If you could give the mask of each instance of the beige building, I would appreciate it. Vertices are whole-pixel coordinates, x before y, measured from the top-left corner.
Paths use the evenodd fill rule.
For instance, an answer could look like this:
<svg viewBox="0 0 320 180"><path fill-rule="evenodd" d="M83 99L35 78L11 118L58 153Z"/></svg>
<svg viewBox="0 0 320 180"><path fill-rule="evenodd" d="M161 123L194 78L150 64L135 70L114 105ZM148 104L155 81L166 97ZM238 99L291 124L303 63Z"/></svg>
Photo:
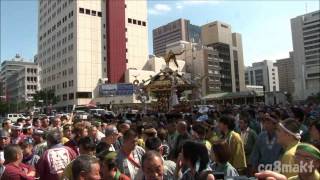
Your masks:
<svg viewBox="0 0 320 180"><path fill-rule="evenodd" d="M201 30L200 26L192 25L189 20L183 19L178 19L167 24L159 27L153 30L153 51L156 56L164 56L164 55L166 51L166 45L179 41L186 41L190 42L199 43L201 42Z"/></svg>
<svg viewBox="0 0 320 180"><path fill-rule="evenodd" d="M242 42L241 34L237 33L233 33L231 30L231 26L225 23L218 21L213 22L209 23L202 26L201 34L201 38L202 44L207 46L212 47L218 51L219 57L223 60L219 64L221 68L220 72L221 76L220 81L221 79L221 90L225 92L237 92L245 90L244 65L243 55Z"/></svg>
<svg viewBox="0 0 320 180"><path fill-rule="evenodd" d="M292 95L294 91L294 82L293 84L294 78L294 71L293 58L292 56L293 52L290 52L290 57L282 59L276 60L276 63L273 64L278 68L279 86L279 90L282 92L286 92Z"/></svg>
<svg viewBox="0 0 320 180"><path fill-rule="evenodd" d="M293 58L295 79L294 82L294 94L293 96L294 100L305 100L308 96L313 95L320 92L320 39L319 35L320 27L320 10L313 12L296 17L291 20L291 26L293 46Z"/></svg>
<svg viewBox="0 0 320 180"><path fill-rule="evenodd" d="M130 0L125 0L125 4L126 28L126 47L127 51L126 55L127 61L127 69L131 68L135 68L141 70L147 61L148 59L148 34L147 17L148 19L147 12L147 0L140 0L136 1Z"/></svg>
<svg viewBox="0 0 320 180"><path fill-rule="evenodd" d="M108 65L112 59L107 57L108 51L111 52L110 48L116 48L107 43L108 38L107 29L110 28L106 22L108 13L107 9L110 5L108 1L100 0L93 1L91 0L57 0L53 1L39 0L38 26L38 58L40 74L40 85L41 89L55 89L55 94L59 100L57 107L69 107L69 109L74 105L88 104L93 99L99 96L98 86L101 79L106 79L114 74L108 74ZM124 64L120 66L127 68L132 68L141 69L147 60L147 3L145 0L139 1L122 0L123 6L119 7L116 11L122 14L125 27L122 32L116 32L123 37L122 55ZM113 64L117 59L113 56L111 65L110 69L118 68ZM125 70L121 76L125 77ZM120 4L111 4L116 6Z"/></svg>
<svg viewBox="0 0 320 180"><path fill-rule="evenodd" d="M39 88L38 79L38 67L36 63L29 61L21 57L17 54L15 57L10 60L7 60L1 63L1 67L0 80L3 85L1 91L3 91L4 96L3 98L8 101L13 102L32 101L34 95Z"/></svg>
<svg viewBox="0 0 320 180"><path fill-rule="evenodd" d="M200 44L183 41L180 41L166 45L166 49L167 53L171 50L175 53L185 52L182 54L177 56L177 58L186 61L186 72L191 75L191 80L197 82L201 88L201 95L204 96L208 94L220 92L221 91L220 72L221 69L219 65L221 59L217 57L218 55L216 51L211 47L204 46Z"/></svg>

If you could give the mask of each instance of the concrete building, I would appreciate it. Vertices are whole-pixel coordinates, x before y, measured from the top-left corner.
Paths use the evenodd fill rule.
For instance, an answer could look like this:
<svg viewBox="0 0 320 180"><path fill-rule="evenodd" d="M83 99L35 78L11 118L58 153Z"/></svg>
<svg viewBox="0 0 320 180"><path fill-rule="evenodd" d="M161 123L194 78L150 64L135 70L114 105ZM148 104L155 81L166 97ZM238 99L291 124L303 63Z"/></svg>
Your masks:
<svg viewBox="0 0 320 180"><path fill-rule="evenodd" d="M0 79L3 85L1 90L2 90L3 95L7 101L17 102L18 101L32 101L34 95L39 88L38 79L38 67L36 63L26 61L17 54L13 59L2 62L1 67L1 72Z"/></svg>
<svg viewBox="0 0 320 180"><path fill-rule="evenodd" d="M153 30L153 51L156 56L164 56L166 51L166 45L172 43L176 42L181 40L184 41L199 43L201 42L201 30L200 26L192 25L189 20L183 19L179 19L159 27Z"/></svg>
<svg viewBox="0 0 320 180"><path fill-rule="evenodd" d="M54 89L59 101L56 107L69 107L69 109L74 105L87 104L93 99L99 96L99 92L98 88L100 79L107 79L112 83L124 82L125 78L125 73L127 68L142 68L148 58L147 53L147 3L145 0L139 1L122 0L112 1L96 0L98 1L84 0L79 1L73 0L63 0L51 1L39 0L38 27L38 59L40 70L40 81L41 89Z"/></svg>
<svg viewBox="0 0 320 180"><path fill-rule="evenodd" d="M265 60L261 62L252 63L252 67L247 67L246 70L245 74L246 84L248 85L252 85L265 86L265 91L268 92L274 92L279 91L279 86L278 69L273 63L271 60Z"/></svg>
<svg viewBox="0 0 320 180"><path fill-rule="evenodd" d="M313 12L296 17L291 20L291 26L293 46L293 52L294 72L295 76L294 85L294 94L293 96L294 100L304 100L309 96L316 93L320 92L320 37L319 33L320 29L320 10Z"/></svg>
<svg viewBox="0 0 320 180"><path fill-rule="evenodd" d="M237 33L233 33L231 30L231 26L225 23L216 21L206 24L201 27L201 40L204 45L214 48L218 51L218 57L222 59L222 60L219 64L221 68L220 72L221 76L220 81L221 79L221 90L224 92L236 92L245 90L244 69L243 53L242 44L241 34Z"/></svg>
<svg viewBox="0 0 320 180"><path fill-rule="evenodd" d="M220 71L221 69L219 65L221 59L218 58L218 52L211 47L204 46L200 44L183 41L176 41L178 42L168 44L166 47L167 54L171 49L174 53L178 53L184 51L184 53L176 57L186 62L186 72L191 75L191 80L196 81L201 87L201 95L204 96L208 94L220 92L221 90L221 84L220 77L221 79Z"/></svg>
<svg viewBox="0 0 320 180"><path fill-rule="evenodd" d="M292 95L294 92L294 82L293 84L294 76L294 72L293 57L293 52L290 52L290 57L282 59L276 60L276 63L274 63L274 66L278 67L279 86L279 90L282 92L286 92Z"/></svg>

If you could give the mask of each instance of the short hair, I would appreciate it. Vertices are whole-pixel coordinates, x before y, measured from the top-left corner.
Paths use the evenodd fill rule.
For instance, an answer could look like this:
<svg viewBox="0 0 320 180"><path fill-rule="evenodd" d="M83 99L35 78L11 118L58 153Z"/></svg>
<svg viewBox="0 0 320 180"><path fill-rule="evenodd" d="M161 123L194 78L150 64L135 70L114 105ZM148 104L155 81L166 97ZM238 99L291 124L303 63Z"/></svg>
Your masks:
<svg viewBox="0 0 320 180"><path fill-rule="evenodd" d="M196 125L192 126L192 130L196 132L198 135L202 136L206 135L206 129L203 125L199 124L194 124Z"/></svg>
<svg viewBox="0 0 320 180"><path fill-rule="evenodd" d="M142 157L141 164L142 162L142 168L144 168L144 163L145 161L149 161L156 157L160 159L163 165L164 162L160 153L156 151L149 151L145 153Z"/></svg>
<svg viewBox="0 0 320 180"><path fill-rule="evenodd" d="M281 122L282 125L289 130L294 133L300 133L300 126L299 122L292 118L289 118Z"/></svg>
<svg viewBox="0 0 320 180"><path fill-rule="evenodd" d="M67 130L68 129L73 126L69 125L71 124L67 124L63 126L63 131Z"/></svg>
<svg viewBox="0 0 320 180"><path fill-rule="evenodd" d="M203 143L192 141L186 141L183 145L182 147L183 151L183 157L184 159L188 159L190 161L191 165L195 167L197 162L200 161L198 173L199 172L200 172L206 168L209 162L209 158L208 151L206 147Z"/></svg>
<svg viewBox="0 0 320 180"><path fill-rule="evenodd" d="M60 131L57 129L50 131L47 136L47 141L51 143L53 145L55 145L61 143L62 138L62 134L61 131Z"/></svg>
<svg viewBox="0 0 320 180"><path fill-rule="evenodd" d="M13 162L17 160L16 157L18 153L22 152L22 151L19 145L15 144L10 144L5 147L4 148L4 157L7 165L7 163L9 163Z"/></svg>
<svg viewBox="0 0 320 180"><path fill-rule="evenodd" d="M107 166L109 170L115 168L119 167L118 166L116 159L117 155L117 153L113 151L108 151L104 154L106 155L103 157L104 166L105 165Z"/></svg>
<svg viewBox="0 0 320 180"><path fill-rule="evenodd" d="M158 151L160 150L158 150L162 143L160 139L161 138L155 137L149 137L151 138L147 138L146 142L145 140L145 145L146 149L151 150Z"/></svg>
<svg viewBox="0 0 320 180"><path fill-rule="evenodd" d="M231 155L230 151L229 146L225 140L218 140L220 141L215 141L212 146L212 151L214 154L217 162L221 163L225 163L228 162Z"/></svg>
<svg viewBox="0 0 320 180"><path fill-rule="evenodd" d="M79 148L81 146L87 151L95 151L96 149L96 145L93 139L94 138L88 137L81 137L78 143Z"/></svg>
<svg viewBox="0 0 320 180"><path fill-rule="evenodd" d="M301 122L303 122L305 114L303 110L299 108L294 108L296 107L292 108L292 113L293 113L295 118L296 118Z"/></svg>
<svg viewBox="0 0 320 180"><path fill-rule="evenodd" d="M228 129L230 130L234 130L235 126L235 120L232 116L228 115L229 116L224 115L220 118L219 122L224 124L227 125Z"/></svg>
<svg viewBox="0 0 320 180"><path fill-rule="evenodd" d="M244 121L246 123L244 124L249 124L250 114L246 111L241 111L240 114L240 119Z"/></svg>
<svg viewBox="0 0 320 180"><path fill-rule="evenodd" d="M130 129L124 133L123 138L124 141L128 140L128 139L137 137L137 134L134 130Z"/></svg>
<svg viewBox="0 0 320 180"><path fill-rule="evenodd" d="M72 164L72 169L73 179L77 179L80 175L80 171L81 173L82 171L87 172L87 173L91 171L91 168L92 164L98 164L99 162L97 158L93 156L87 155L81 155L76 158Z"/></svg>

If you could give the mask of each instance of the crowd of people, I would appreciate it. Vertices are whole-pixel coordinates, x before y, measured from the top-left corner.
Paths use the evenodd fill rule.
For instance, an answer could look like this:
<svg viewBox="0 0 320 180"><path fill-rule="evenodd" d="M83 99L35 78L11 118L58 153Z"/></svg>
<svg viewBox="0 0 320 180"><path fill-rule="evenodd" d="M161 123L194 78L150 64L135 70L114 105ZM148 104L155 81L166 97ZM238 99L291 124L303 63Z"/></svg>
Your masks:
<svg viewBox="0 0 320 180"><path fill-rule="evenodd" d="M259 179L272 178L282 180L289 179L320 180L320 104L310 104L302 106L276 105L272 106L260 105L244 105L240 106L227 104L195 109L188 113L172 113L162 114L156 113L146 114L138 113L130 117L120 114L103 122L94 120L82 119L75 119L71 116L57 116L53 118L44 117L30 117L26 119L19 119L14 124L9 120L4 120L0 132L0 177L4 180L30 180L34 179L47 180L145 180L208 180L243 177L255 177Z"/></svg>

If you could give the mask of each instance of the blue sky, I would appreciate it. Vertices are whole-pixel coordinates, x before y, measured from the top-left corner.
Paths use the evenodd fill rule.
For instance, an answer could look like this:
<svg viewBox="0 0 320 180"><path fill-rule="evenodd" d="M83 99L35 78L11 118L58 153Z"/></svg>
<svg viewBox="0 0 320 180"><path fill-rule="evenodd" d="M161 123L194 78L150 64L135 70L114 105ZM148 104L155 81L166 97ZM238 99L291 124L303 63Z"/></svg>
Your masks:
<svg viewBox="0 0 320 180"><path fill-rule="evenodd" d="M253 62L268 59L275 60L273 59L288 57L288 53L292 50L290 19L297 16L305 13L306 11L311 12L319 9L319 2L315 0L311 1L291 1L287 0L279 1L274 0L264 1L257 1L249 0L245 1L227 0L216 1L210 0L180 0L178 1L170 0L164 1L153 0L148 1L149 29L149 53L152 53L152 29L179 18L189 19L193 25L202 25L217 20L223 21L231 25L234 32L238 32L242 34L245 65L249 65ZM1 0L1 56L1 60L12 58L17 52L28 59L32 59L37 50L37 0Z"/></svg>

